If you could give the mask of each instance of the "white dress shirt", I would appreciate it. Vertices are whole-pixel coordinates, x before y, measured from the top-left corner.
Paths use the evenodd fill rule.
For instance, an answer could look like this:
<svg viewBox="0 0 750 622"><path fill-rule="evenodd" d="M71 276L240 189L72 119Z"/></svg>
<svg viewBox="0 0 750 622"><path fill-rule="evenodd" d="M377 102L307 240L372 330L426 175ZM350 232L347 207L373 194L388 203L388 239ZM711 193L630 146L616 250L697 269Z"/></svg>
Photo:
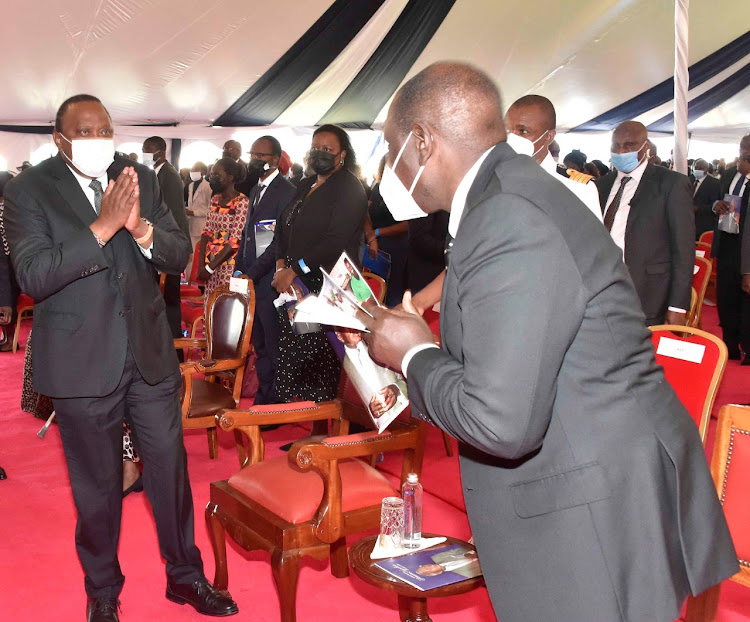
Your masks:
<svg viewBox="0 0 750 622"><path fill-rule="evenodd" d="M90 186L92 179L81 176L66 163L69 169L81 187L93 210L96 211L95 202L95 195L94 191ZM153 244L153 238L151 244L146 250L138 244L136 244L140 251L150 260L152 256ZM108 184L108 177L106 173L97 179L101 185L103 192L106 191Z"/></svg>
<svg viewBox="0 0 750 622"><path fill-rule="evenodd" d="M156 175L158 176L158 174L161 168L162 168L166 161L160 164L153 169Z"/></svg>
<svg viewBox="0 0 750 622"><path fill-rule="evenodd" d="M266 179L260 179L257 183L261 186L260 193L258 198L258 202L261 200L271 182L278 176L279 172L278 168L273 169Z"/></svg>
<svg viewBox="0 0 750 622"><path fill-rule="evenodd" d="M694 191L693 196L695 197L700 187L708 175L704 175L704 177L698 180L694 188Z"/></svg>
<svg viewBox="0 0 750 622"><path fill-rule="evenodd" d="M549 152L540 165L543 169L559 181L579 198L601 223L603 220L598 191L593 183L580 183L567 178L557 173L557 164Z"/></svg>
<svg viewBox="0 0 750 622"><path fill-rule="evenodd" d="M630 210L630 204L635 194L649 160L645 160L635 169L628 174L618 171L617 176L609 195L606 203L607 211L618 192L623 178L627 176L632 178L626 185L622 195L618 211L615 216L610 234L616 245L622 249L624 259L625 253L625 235L628 218ZM604 213L606 215L606 209Z"/></svg>
<svg viewBox="0 0 750 622"><path fill-rule="evenodd" d="M738 171L733 178L729 186L728 191L729 194L735 194L733 191L742 176ZM747 188L748 181L750 181L750 175L746 175L744 178L743 183L739 191L738 196L742 196Z"/></svg>
<svg viewBox="0 0 750 622"><path fill-rule="evenodd" d="M495 146L484 152L467 172L459 184L454 194L451 205L451 209L449 218L448 231L452 237L456 237L462 216L465 209L469 191L477 176L480 168L483 163ZM425 349L438 347L435 343L429 344L421 344L410 349L403 358L401 368L403 374L406 378L408 365L414 356L419 352Z"/></svg>
<svg viewBox="0 0 750 622"><path fill-rule="evenodd" d="M642 179L643 174L648 163L648 159L644 159L642 163L632 171L628 173L624 173L618 170L617 176L608 197L606 205L608 210L611 204L618 192L623 178L627 176L632 178L625 186L618 210L615 216L610 233L613 240L617 246L621 248L623 255L623 262L625 255L625 235L630 209L630 204ZM686 314L686 310L670 306L668 310ZM604 213L606 217L606 209Z"/></svg>

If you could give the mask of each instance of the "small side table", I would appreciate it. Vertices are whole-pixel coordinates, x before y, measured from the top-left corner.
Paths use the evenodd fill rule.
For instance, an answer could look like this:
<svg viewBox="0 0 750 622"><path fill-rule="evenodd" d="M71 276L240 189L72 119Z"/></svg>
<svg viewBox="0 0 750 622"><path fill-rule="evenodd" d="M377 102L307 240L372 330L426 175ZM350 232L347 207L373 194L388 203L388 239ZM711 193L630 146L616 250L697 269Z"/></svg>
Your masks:
<svg viewBox="0 0 750 622"><path fill-rule="evenodd" d="M356 575L366 582L383 590L396 593L398 597L398 603L401 622L431 622L427 609L427 599L431 598L457 595L465 593L484 585L484 578L480 576L442 587L424 591L418 589L392 576L375 565L379 560L370 560L370 555L374 547L377 535L373 535L359 541L352 546L349 551L349 561ZM448 537L445 543L436 546L455 545L471 546L469 543L456 538ZM423 537L435 537L435 534L423 534Z"/></svg>

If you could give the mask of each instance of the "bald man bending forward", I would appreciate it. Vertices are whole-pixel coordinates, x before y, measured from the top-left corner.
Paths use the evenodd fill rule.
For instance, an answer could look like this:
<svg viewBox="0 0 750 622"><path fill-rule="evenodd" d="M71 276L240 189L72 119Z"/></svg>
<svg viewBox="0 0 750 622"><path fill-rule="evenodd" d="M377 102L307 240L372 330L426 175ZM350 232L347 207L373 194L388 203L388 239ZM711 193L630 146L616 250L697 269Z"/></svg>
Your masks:
<svg viewBox="0 0 750 622"><path fill-rule="evenodd" d="M420 412L461 441L461 476L467 509L487 586L499 621L508 622L672 622L689 592L699 593L738 571L737 560L695 425L655 363L649 330L619 248L585 206L529 157L517 155L506 143L502 127L488 137L487 125L465 126L470 140L463 145L451 137L451 124L418 107L424 102L445 97L440 93L467 93L473 105L451 107L469 110L473 118L499 116L499 99L485 112L471 93L473 80L445 85L445 72L472 73L464 66L440 65L424 70L413 110L395 98L385 125L389 166L406 143L394 173L408 189L419 167L425 167L412 196L424 210L445 209L452 213L449 229L455 231L441 302L441 349L430 345L431 331L420 317L395 310L374 310L374 319L364 318L372 334L365 337L375 358L406 371L412 412ZM438 93L430 93L433 73L441 87Z"/></svg>

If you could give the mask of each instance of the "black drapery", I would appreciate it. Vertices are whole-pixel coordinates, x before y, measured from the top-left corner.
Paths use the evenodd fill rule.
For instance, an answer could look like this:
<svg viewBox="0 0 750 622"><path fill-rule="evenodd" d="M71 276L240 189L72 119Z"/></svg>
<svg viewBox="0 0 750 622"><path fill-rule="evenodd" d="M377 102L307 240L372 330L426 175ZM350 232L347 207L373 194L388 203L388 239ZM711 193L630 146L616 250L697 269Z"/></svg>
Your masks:
<svg viewBox="0 0 750 622"><path fill-rule="evenodd" d="M332 5L298 41L231 106L213 124L217 126L261 126L270 125L297 99L348 45L382 5L385 0L337 0Z"/></svg>
<svg viewBox="0 0 750 622"><path fill-rule="evenodd" d="M369 128L395 91L453 7L455 0L411 0L375 52L337 100L320 120L318 124L336 123L346 127Z"/></svg>

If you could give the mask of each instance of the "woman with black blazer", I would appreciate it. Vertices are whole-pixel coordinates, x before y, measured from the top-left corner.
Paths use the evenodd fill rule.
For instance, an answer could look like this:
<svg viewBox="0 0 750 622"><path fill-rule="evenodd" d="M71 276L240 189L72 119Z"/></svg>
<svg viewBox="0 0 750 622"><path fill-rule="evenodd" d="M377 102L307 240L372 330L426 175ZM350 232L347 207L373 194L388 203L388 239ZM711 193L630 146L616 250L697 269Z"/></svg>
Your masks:
<svg viewBox="0 0 750 622"><path fill-rule="evenodd" d="M295 197L279 218L275 237L277 248L277 263L273 286L279 293L290 290L296 276L313 292L318 293L322 284L321 267L329 272L344 250L358 264L363 241L363 229L367 208L367 198L361 183L352 172L357 163L347 132L335 125L322 125L313 134L312 147L307 157L309 165L315 173L308 183L302 182ZM325 334L321 332L294 336L286 314L281 313L282 331L280 340L276 391L280 400L286 402L298 399L320 401L333 399L337 391L341 370L341 364Z"/></svg>

